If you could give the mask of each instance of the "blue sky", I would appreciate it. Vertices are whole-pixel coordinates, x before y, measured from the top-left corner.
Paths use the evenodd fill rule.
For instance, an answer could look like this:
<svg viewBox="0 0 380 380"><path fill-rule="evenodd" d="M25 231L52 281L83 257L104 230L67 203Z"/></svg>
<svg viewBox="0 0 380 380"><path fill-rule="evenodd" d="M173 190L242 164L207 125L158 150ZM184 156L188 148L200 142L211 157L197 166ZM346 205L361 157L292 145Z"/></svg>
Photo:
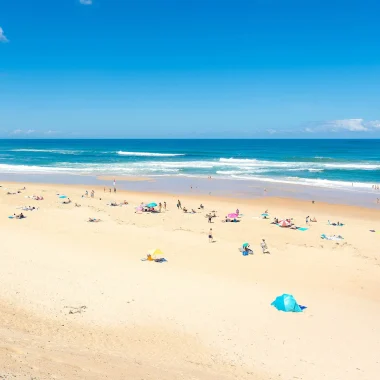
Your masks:
<svg viewBox="0 0 380 380"><path fill-rule="evenodd" d="M0 2L0 137L28 138L131 137L227 137L380 138L380 30L378 23L380 5L371 0L362 1L204 0L31 0L4 1Z"/></svg>

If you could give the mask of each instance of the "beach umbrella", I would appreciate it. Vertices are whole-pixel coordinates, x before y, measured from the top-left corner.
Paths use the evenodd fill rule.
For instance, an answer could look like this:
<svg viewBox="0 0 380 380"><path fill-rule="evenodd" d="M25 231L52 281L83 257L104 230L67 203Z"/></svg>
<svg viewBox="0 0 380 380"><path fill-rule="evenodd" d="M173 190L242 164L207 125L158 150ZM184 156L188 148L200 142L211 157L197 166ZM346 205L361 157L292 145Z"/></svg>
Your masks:
<svg viewBox="0 0 380 380"><path fill-rule="evenodd" d="M238 214L234 213L230 213L229 215L228 213L228 218L232 218L233 219L238 218Z"/></svg>
<svg viewBox="0 0 380 380"><path fill-rule="evenodd" d="M157 203L152 202L152 203L147 204L146 207L151 208L153 208L157 206Z"/></svg>
<svg viewBox="0 0 380 380"><path fill-rule="evenodd" d="M284 220L282 220L277 224L281 227L289 227L291 225L288 221Z"/></svg>
<svg viewBox="0 0 380 380"><path fill-rule="evenodd" d="M282 295L277 297L271 304L272 306L276 307L277 310L287 312L302 312L302 310L293 296L289 294L284 294Z"/></svg>
<svg viewBox="0 0 380 380"><path fill-rule="evenodd" d="M154 249L152 249L148 251L148 254L152 256L163 255L163 253L160 249L156 248Z"/></svg>
<svg viewBox="0 0 380 380"><path fill-rule="evenodd" d="M247 242L245 243L243 243L242 247L245 248L249 246L249 243Z"/></svg>
<svg viewBox="0 0 380 380"><path fill-rule="evenodd" d="M268 213L262 213L261 216L266 217L270 216L269 215Z"/></svg>

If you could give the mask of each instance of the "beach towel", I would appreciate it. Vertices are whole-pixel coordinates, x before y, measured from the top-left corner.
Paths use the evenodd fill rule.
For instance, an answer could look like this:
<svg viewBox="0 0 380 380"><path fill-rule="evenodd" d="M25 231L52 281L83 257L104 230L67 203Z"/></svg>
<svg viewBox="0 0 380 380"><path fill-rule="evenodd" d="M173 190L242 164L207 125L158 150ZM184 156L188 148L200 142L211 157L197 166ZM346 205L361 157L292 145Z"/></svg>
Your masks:
<svg viewBox="0 0 380 380"><path fill-rule="evenodd" d="M306 231L310 228L301 227L303 228L299 228L296 230L302 231Z"/></svg>
<svg viewBox="0 0 380 380"><path fill-rule="evenodd" d="M8 216L9 219L14 219L14 216Z"/></svg>

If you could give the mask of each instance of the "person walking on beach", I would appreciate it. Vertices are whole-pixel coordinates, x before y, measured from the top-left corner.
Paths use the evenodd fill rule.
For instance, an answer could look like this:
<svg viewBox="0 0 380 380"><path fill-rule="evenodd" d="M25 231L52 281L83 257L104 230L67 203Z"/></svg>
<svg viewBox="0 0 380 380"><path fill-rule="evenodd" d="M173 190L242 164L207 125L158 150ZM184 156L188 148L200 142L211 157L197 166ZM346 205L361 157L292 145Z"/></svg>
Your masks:
<svg viewBox="0 0 380 380"><path fill-rule="evenodd" d="M209 243L213 243L213 233L212 228L210 228L208 237L209 239Z"/></svg>
<svg viewBox="0 0 380 380"><path fill-rule="evenodd" d="M309 218L311 217L307 216L306 219L306 225L310 224L309 223Z"/></svg>
<svg viewBox="0 0 380 380"><path fill-rule="evenodd" d="M261 246L263 254L268 253L268 254L270 253L267 246L265 239L262 239Z"/></svg>
<svg viewBox="0 0 380 380"><path fill-rule="evenodd" d="M164 203L164 210L166 211L167 206L165 201Z"/></svg>
<svg viewBox="0 0 380 380"><path fill-rule="evenodd" d="M180 209L182 209L181 201L179 200L178 199L177 207Z"/></svg>

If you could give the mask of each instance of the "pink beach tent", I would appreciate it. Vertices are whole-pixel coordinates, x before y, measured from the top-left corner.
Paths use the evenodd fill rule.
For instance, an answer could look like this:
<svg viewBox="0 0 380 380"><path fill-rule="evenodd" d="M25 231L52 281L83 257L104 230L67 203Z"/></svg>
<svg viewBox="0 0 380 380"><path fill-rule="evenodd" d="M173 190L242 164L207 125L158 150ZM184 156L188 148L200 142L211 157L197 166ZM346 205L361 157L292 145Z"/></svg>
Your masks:
<svg viewBox="0 0 380 380"><path fill-rule="evenodd" d="M234 219L238 218L238 214L236 213L230 213L229 215L228 213L228 218Z"/></svg>

